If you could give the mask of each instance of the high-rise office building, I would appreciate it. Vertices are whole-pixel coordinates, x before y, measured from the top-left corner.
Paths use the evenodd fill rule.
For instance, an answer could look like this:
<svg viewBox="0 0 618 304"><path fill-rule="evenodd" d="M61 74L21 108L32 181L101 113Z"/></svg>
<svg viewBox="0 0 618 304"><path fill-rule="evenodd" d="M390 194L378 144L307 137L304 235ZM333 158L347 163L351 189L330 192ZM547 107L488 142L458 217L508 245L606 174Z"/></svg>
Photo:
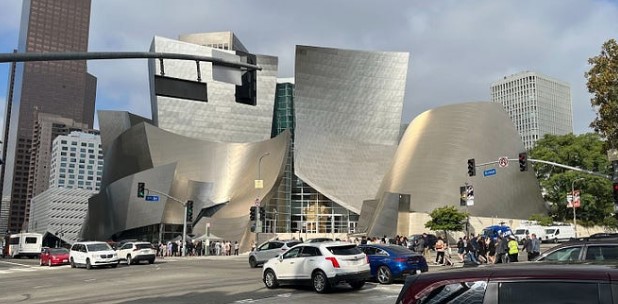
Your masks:
<svg viewBox="0 0 618 304"><path fill-rule="evenodd" d="M3 183L1 209L9 214L0 214L0 231L18 231L25 228L24 223L28 219L29 205L28 189L30 162L30 152L33 141L33 131L36 119L35 112L55 114L72 119L91 128L93 124L96 90L96 78L87 73L86 61L43 61L39 62L18 63L12 66L6 106L5 129L3 156L5 164L2 169ZM88 40L91 0L23 0L22 19L17 52L86 52L88 48Z"/></svg>
<svg viewBox="0 0 618 304"><path fill-rule="evenodd" d="M522 139L527 150L533 148L538 139L542 138L545 134L562 135L573 132L572 111L571 93L569 84L534 72L527 71L508 76L491 84L492 102L501 103L515 125Z"/></svg>
<svg viewBox="0 0 618 304"><path fill-rule="evenodd" d="M103 154L100 135L81 132L72 132L68 135L60 135L54 140L51 154L51 163L49 173L49 188L62 188L92 190L99 190L100 186L103 168Z"/></svg>

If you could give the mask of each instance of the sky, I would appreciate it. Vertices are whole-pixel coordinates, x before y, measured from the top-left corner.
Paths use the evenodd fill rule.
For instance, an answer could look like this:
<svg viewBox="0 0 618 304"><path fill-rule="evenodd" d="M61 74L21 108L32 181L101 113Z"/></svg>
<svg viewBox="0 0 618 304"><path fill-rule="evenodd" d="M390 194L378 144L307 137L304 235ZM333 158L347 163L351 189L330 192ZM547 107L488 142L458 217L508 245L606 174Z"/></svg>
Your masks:
<svg viewBox="0 0 618 304"><path fill-rule="evenodd" d="M409 122L422 112L441 106L473 101L490 101L490 87L492 82L521 71L533 71L570 83L572 97L574 134L580 134L593 131L589 126L596 116L592 108L584 74L590 68L587 59L600 53L603 42L618 36L618 0L513 0L509 1L481 0L458 1L384 0L379 1L359 0L323 0L301 1L279 0L172 0L92 0L89 51L148 51L154 36L177 39L180 34L207 32L233 31L250 52L279 57L278 77L293 77L295 45L303 45L361 50L409 52L410 57L402 122ZM147 60L105 60L88 62L89 72L98 78L96 109L122 110L150 118L150 109ZM22 4L21 0L5 0L0 3L0 53L10 53L16 48ZM3 119L7 88L8 64L0 64L0 114Z"/></svg>

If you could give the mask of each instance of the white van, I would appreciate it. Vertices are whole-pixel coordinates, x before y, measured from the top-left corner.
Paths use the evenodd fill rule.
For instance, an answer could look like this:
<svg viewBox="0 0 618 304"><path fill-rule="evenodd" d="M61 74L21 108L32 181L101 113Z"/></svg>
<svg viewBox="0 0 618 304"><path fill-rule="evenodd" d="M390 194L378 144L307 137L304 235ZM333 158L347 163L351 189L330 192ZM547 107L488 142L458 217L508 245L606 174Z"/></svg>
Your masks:
<svg viewBox="0 0 618 304"><path fill-rule="evenodd" d="M567 241L571 239L571 238L575 238L575 232L573 226L569 225L558 225L556 226L549 226L545 227L545 231L546 235L543 240L549 242L553 242L555 243L561 241Z"/></svg>
<svg viewBox="0 0 618 304"><path fill-rule="evenodd" d="M11 234L9 241L9 256L15 258L23 256L27 256L31 258L38 258L40 255L42 247L42 235L38 233L19 233L17 234Z"/></svg>
<svg viewBox="0 0 618 304"><path fill-rule="evenodd" d="M513 230L513 234L522 245L527 235L535 234L538 239L540 240L544 240L546 236L546 231L545 231L548 227L537 225L529 225L525 226L521 226Z"/></svg>

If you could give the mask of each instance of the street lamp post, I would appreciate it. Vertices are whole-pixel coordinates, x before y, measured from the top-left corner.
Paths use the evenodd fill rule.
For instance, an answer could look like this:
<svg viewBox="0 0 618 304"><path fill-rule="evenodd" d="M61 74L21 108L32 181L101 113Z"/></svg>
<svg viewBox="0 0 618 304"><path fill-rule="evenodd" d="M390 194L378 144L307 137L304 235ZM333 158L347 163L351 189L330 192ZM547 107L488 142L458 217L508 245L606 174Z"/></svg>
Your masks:
<svg viewBox="0 0 618 304"><path fill-rule="evenodd" d="M577 232L576 213L576 208L574 202L575 202L575 198L574 193L575 195L574 186L575 182L577 181L584 180L583 176L582 178L578 178L572 181L571 203L573 211L574 230L575 237L577 238Z"/></svg>
<svg viewBox="0 0 618 304"><path fill-rule="evenodd" d="M258 164L258 174L257 178L258 182L254 185L256 189L262 189L263 187L263 182L261 179L261 165L262 159L270 154L271 153L267 152L263 154L259 157ZM256 217L256 243L258 242L258 238L259 230L261 230L260 209L263 208L262 203L263 202L261 202L263 198L257 198L259 199L259 203L256 207L257 216ZM261 196L261 190L259 190L259 196Z"/></svg>

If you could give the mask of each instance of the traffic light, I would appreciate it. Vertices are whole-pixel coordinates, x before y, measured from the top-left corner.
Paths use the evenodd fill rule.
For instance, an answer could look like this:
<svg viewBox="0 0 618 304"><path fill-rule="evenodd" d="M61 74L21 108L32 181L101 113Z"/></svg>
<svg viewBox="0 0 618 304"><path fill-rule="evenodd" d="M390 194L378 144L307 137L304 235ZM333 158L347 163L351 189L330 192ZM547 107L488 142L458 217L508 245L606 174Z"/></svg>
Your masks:
<svg viewBox="0 0 618 304"><path fill-rule="evenodd" d="M476 172L475 159L468 159L467 163L468 165L468 175L471 176L475 176L476 174Z"/></svg>
<svg viewBox="0 0 618 304"><path fill-rule="evenodd" d="M193 220L193 203L195 203L191 200L188 200L187 203L187 222L192 222Z"/></svg>
<svg viewBox="0 0 618 304"><path fill-rule="evenodd" d="M140 198L144 198L145 196L145 183L141 182L138 183L137 197Z"/></svg>
<svg viewBox="0 0 618 304"><path fill-rule="evenodd" d="M263 221L265 220L265 208L260 208L259 212L260 216L260 220Z"/></svg>
<svg viewBox="0 0 618 304"><path fill-rule="evenodd" d="M521 152L523 153L519 153L519 165L520 171L527 171L527 153L525 152Z"/></svg>
<svg viewBox="0 0 618 304"><path fill-rule="evenodd" d="M255 206L251 206L253 207L250 207L250 219L251 221L255 221L257 217L256 218L257 214L256 215L257 211Z"/></svg>
<svg viewBox="0 0 618 304"><path fill-rule="evenodd" d="M614 202L617 206L618 204L618 182L614 182L613 185L613 192Z"/></svg>

